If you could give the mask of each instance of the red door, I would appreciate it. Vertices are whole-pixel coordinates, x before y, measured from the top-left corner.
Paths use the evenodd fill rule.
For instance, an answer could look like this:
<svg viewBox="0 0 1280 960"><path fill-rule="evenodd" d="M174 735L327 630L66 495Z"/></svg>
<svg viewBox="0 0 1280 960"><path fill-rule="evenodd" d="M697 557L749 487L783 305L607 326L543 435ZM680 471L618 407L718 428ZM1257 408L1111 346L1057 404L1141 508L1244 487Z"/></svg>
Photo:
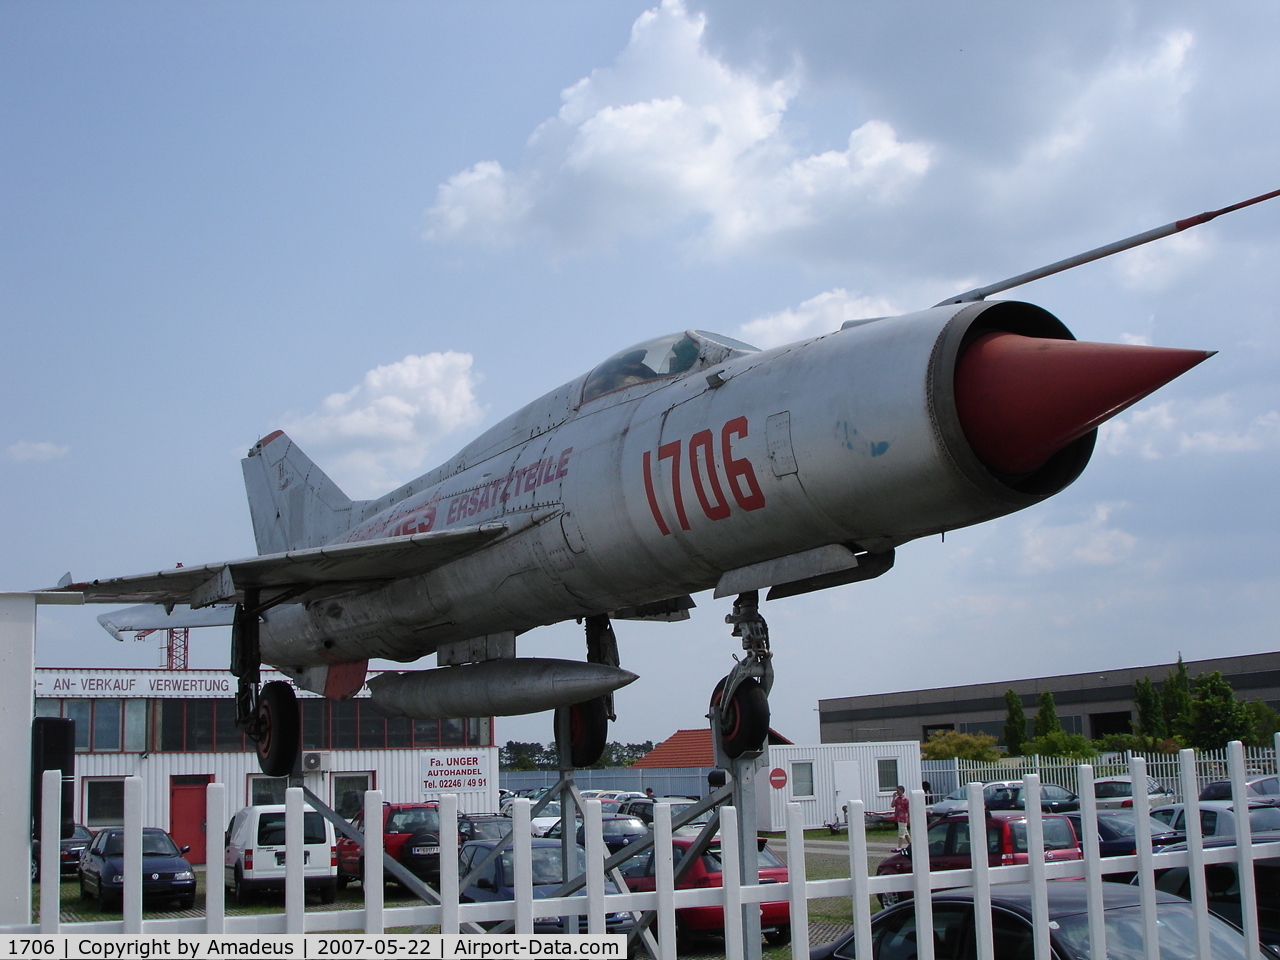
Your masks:
<svg viewBox="0 0 1280 960"><path fill-rule="evenodd" d="M206 785L213 780L213 775L184 775L171 777L170 798L170 834L178 847L189 846L190 850L184 855L193 864L205 863L206 843L205 822L206 800Z"/></svg>

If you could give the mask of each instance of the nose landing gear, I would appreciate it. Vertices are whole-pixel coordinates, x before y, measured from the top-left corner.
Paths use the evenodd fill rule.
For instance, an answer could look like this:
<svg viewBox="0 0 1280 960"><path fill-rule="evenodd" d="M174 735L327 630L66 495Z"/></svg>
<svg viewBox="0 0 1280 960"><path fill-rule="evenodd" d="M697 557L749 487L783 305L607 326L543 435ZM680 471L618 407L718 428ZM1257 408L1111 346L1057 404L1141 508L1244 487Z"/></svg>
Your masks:
<svg viewBox="0 0 1280 960"><path fill-rule="evenodd" d="M768 694L774 682L767 624L759 612L759 599L757 590L739 595L726 622L734 626L733 635L741 638L745 654L716 686L711 697L709 715L718 758L729 761L763 749L768 733L770 717Z"/></svg>

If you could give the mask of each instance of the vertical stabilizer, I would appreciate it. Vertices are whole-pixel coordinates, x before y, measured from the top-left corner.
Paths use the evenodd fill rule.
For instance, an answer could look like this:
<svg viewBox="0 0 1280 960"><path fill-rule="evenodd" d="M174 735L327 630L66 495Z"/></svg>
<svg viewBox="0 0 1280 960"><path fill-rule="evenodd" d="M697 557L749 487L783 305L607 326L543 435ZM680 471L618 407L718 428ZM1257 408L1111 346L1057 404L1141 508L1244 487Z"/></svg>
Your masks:
<svg viewBox="0 0 1280 960"><path fill-rule="evenodd" d="M241 462L257 547L259 555L324 545L346 532L353 522L355 503L281 431L276 431L259 441Z"/></svg>

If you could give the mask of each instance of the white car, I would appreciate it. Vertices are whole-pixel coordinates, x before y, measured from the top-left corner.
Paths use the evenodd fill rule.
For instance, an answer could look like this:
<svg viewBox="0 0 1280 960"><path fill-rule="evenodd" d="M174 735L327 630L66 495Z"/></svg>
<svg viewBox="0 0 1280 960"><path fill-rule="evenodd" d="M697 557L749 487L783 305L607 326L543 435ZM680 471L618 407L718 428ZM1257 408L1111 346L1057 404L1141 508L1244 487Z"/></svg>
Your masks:
<svg viewBox="0 0 1280 960"><path fill-rule="evenodd" d="M1214 801L1200 801L1200 818L1203 837L1234 836L1236 832L1234 801ZM1248 808L1250 832L1254 834L1267 831L1280 831L1280 806L1264 803L1250 803ZM1174 832L1186 833L1186 821L1185 804L1179 803L1157 807L1151 811L1151 816L1169 824Z"/></svg>
<svg viewBox="0 0 1280 960"><path fill-rule="evenodd" d="M240 903L248 902L256 891L284 888L286 859L285 838L285 805L244 806L231 820L227 830L224 858L224 883ZM321 903L333 903L336 897L337 873L335 826L308 805L303 813L303 836L304 880L306 891L317 891Z"/></svg>
<svg viewBox="0 0 1280 960"><path fill-rule="evenodd" d="M561 809L559 801L550 801L540 810L537 816L530 819L531 834L536 837L543 837L549 829L561 820Z"/></svg>
<svg viewBox="0 0 1280 960"><path fill-rule="evenodd" d="M1129 808L1134 805L1134 792L1132 778L1126 775L1095 778L1094 784L1095 796L1098 809L1114 809ZM1166 786L1153 778L1147 777L1147 799L1149 808L1174 803L1176 795Z"/></svg>

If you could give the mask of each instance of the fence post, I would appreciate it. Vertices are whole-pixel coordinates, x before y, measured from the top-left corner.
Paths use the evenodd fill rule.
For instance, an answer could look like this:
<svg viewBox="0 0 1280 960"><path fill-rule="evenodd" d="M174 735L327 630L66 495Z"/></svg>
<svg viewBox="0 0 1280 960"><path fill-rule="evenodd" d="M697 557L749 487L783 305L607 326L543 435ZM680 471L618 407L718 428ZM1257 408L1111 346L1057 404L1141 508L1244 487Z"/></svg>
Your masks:
<svg viewBox="0 0 1280 960"><path fill-rule="evenodd" d="M7 594L0 594L0 728L6 732L0 739L0 769L25 780L31 768L31 733L34 708L34 649L36 630L36 598L31 594ZM0 818L0 861L8 866L0 873L0 924L26 924L30 922L31 893L29 871L23 867L29 862L31 815L29 786L11 792L6 800L4 817Z"/></svg>
<svg viewBox="0 0 1280 960"><path fill-rule="evenodd" d="M441 907L440 933L445 934L458 934L460 929L459 912L459 874L456 866L459 861L459 840L457 828L458 814L458 797L454 793L441 796L439 810L441 821L439 840L441 866L439 884Z"/></svg>
<svg viewBox="0 0 1280 960"><path fill-rule="evenodd" d="M1097 803L1094 782L1094 770L1091 764L1081 764L1078 769L1081 822L1081 837L1086 883L1086 896L1091 960L1106 960L1105 927L1103 912L1102 870L1098 830ZM1135 819L1139 815L1135 806Z"/></svg>
<svg viewBox="0 0 1280 960"><path fill-rule="evenodd" d="M61 797L62 787L60 770L45 770L42 775L41 800L42 798L40 869L41 882L40 903L40 933L45 934L58 933L60 916L60 871Z"/></svg>
<svg viewBox="0 0 1280 960"><path fill-rule="evenodd" d="M285 838L286 856L285 879L285 933L298 934L305 932L305 870L303 859L305 852L303 840L304 808L303 788L290 786L285 789Z"/></svg>
<svg viewBox="0 0 1280 960"><path fill-rule="evenodd" d="M379 934L383 933L384 886L383 867L384 829L383 820L383 793L379 790L367 790L364 795L364 843L361 886L365 905L365 932L369 934ZM437 810L441 814L439 835L442 839L444 828L443 810ZM446 863L441 848L441 874Z"/></svg>
<svg viewBox="0 0 1280 960"><path fill-rule="evenodd" d="M790 914L793 960L805 960L809 955L808 914L806 892L807 873L805 855L804 820L803 809L799 803L789 802L786 811L786 832L788 852L799 850L800 856L789 855L788 874L790 889ZM757 851L753 849L741 852L748 858L748 862L757 862Z"/></svg>
<svg viewBox="0 0 1280 960"><path fill-rule="evenodd" d="M206 836L205 895L206 933L225 933L225 862L224 825L227 821L226 808L226 784L210 782L206 788L206 807L205 830Z"/></svg>
<svg viewBox="0 0 1280 960"><path fill-rule="evenodd" d="M141 934L142 916L142 779L131 775L124 780L124 842L122 870L124 883L122 896L123 932L127 934Z"/></svg>
<svg viewBox="0 0 1280 960"><path fill-rule="evenodd" d="M1210 957L1208 925L1208 902L1202 829L1198 804L1198 784L1195 751L1189 748L1179 750L1180 784L1184 807L1184 818L1188 851L1188 866L1195 936L1198 947L1197 957Z"/></svg>
<svg viewBox="0 0 1280 960"><path fill-rule="evenodd" d="M738 827L738 811L735 807L725 805L720 810L722 869L724 904L724 932L726 957L742 957L744 953L743 924L731 920L742 915L742 910L740 858L743 854ZM788 848L788 860L794 860Z"/></svg>
<svg viewBox="0 0 1280 960"><path fill-rule="evenodd" d="M1245 782L1246 774L1243 745L1240 741L1230 741L1227 749L1236 827L1238 884L1241 904L1241 924L1251 956L1257 956L1257 945L1261 939L1257 915L1256 879L1254 871L1251 831L1248 808L1248 795Z"/></svg>

